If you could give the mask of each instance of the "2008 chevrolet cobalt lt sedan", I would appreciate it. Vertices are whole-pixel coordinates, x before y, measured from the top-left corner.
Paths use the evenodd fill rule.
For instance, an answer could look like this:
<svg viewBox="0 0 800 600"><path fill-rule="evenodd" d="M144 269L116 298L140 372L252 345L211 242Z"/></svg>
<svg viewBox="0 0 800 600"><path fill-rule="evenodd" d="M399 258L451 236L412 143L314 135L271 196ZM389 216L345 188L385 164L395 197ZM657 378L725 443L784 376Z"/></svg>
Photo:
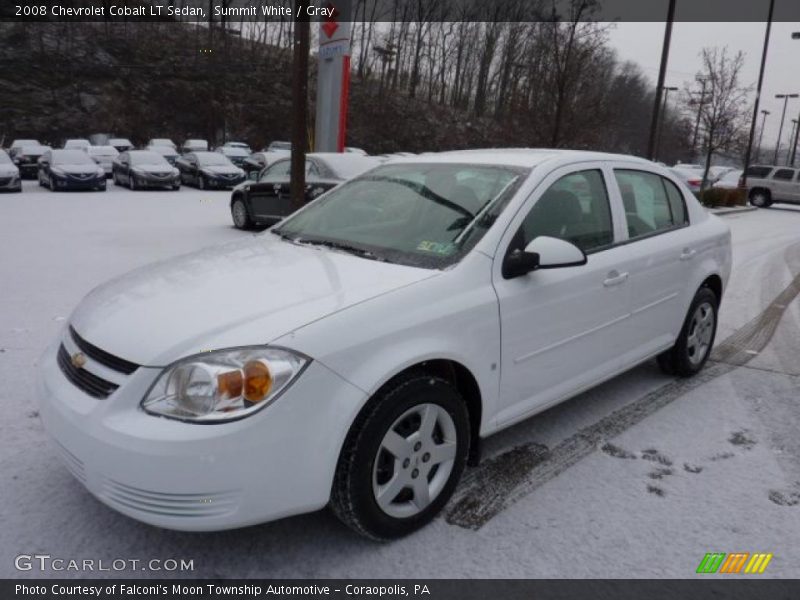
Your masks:
<svg viewBox="0 0 800 600"><path fill-rule="evenodd" d="M258 523L329 506L345 523L366 536L386 540L407 534L434 518L453 493L469 456L476 457L479 440L653 357L674 376L691 376L703 367L714 341L718 308L731 266L730 231L718 218L708 214L678 179L654 163L626 156L555 150L460 151L394 160L335 188L261 235L145 267L102 285L84 299L40 362L39 388L41 416L68 468L100 500L131 517L162 527L186 530L218 530Z"/></svg>

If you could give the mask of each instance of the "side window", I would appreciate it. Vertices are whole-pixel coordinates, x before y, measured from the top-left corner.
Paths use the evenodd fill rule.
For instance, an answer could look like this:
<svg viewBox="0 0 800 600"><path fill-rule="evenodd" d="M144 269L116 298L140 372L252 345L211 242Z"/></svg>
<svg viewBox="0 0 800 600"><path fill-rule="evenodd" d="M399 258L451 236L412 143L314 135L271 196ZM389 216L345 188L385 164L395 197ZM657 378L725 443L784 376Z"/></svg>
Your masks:
<svg viewBox="0 0 800 600"><path fill-rule="evenodd" d="M666 190L671 210L674 225L680 225L687 224L688 222L686 207L684 198L682 194L675 184L664 178L662 178L662 183Z"/></svg>
<svg viewBox="0 0 800 600"><path fill-rule="evenodd" d="M629 238L633 239L670 229L685 222L685 215L677 215L677 219L673 217L672 203L668 196L668 189L662 177L656 174L643 171L629 170L615 170L615 174L620 190L625 210Z"/></svg>
<svg viewBox="0 0 800 600"><path fill-rule="evenodd" d="M599 250L613 243L613 232L610 205L604 179L600 170L587 170L566 175L554 183L537 201L525 219L514 241L515 247L524 247L538 236L548 236L563 239L574 244L587 253Z"/></svg>
<svg viewBox="0 0 800 600"><path fill-rule="evenodd" d="M779 169L774 173L773 178L776 179L790 181L793 179L795 172L791 169Z"/></svg>

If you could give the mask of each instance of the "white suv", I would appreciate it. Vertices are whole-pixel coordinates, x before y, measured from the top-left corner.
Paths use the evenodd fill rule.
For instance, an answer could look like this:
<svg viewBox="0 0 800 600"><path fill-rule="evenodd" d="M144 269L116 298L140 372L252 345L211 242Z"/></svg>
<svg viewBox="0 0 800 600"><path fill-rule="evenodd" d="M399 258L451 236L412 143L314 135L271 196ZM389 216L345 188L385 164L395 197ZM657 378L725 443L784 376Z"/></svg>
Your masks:
<svg viewBox="0 0 800 600"><path fill-rule="evenodd" d="M480 440L655 356L668 372L687 377L702 369L714 342L718 306L732 265L729 227L706 211L672 173L648 161L626 156L555 150L458 151L395 159L333 189L261 235L142 268L93 290L81 303L39 364L40 414L69 470L98 498L124 514L158 526L186 530L218 530L254 524L331 505L337 515L358 532L380 540L401 536L425 524L441 510L457 485L468 456L476 457Z"/></svg>
<svg viewBox="0 0 800 600"><path fill-rule="evenodd" d="M747 177L748 198L753 206L765 208L775 203L800 204L800 170L788 167L760 166L756 165L748 168Z"/></svg>

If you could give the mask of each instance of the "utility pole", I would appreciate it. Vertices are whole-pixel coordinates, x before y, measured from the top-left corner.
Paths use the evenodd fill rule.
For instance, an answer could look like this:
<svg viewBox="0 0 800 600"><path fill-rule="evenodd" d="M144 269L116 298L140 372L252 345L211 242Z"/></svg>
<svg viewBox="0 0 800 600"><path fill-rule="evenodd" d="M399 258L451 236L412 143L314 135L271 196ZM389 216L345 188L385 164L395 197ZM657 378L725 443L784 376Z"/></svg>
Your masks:
<svg viewBox="0 0 800 600"><path fill-rule="evenodd" d="M675 9L676 0L670 0L668 10L659 73L651 120L647 151L647 158L651 160L655 160L656 136L659 120L659 114L661 103L661 96L664 85L668 60Z"/></svg>
<svg viewBox="0 0 800 600"><path fill-rule="evenodd" d="M657 133L654 151L652 160L655 160L658 156L660 148L660 144L665 121L666 119L666 110L669 91L677 91L678 87L663 87L664 96L663 97L663 106L661 112L660 122L657 129Z"/></svg>
<svg viewBox="0 0 800 600"><path fill-rule="evenodd" d="M770 0L763 48L755 101L748 142L742 179L742 187L746 188L747 184L747 172L750 165L751 154L755 131L756 123L760 107L760 98L763 82L770 37L772 20L774 11L775 0Z"/></svg>
<svg viewBox="0 0 800 600"><path fill-rule="evenodd" d="M790 132L789 140L790 144L794 141L795 137L795 133L798 121L796 118L791 120L792 125L791 134ZM791 166L791 160L793 163L792 149L791 144L787 151L787 161L786 165Z"/></svg>
<svg viewBox="0 0 800 600"><path fill-rule="evenodd" d="M761 112L763 116L759 136L755 160L757 164L760 160L760 155L765 124L766 117L772 112L763 109L759 112Z"/></svg>
<svg viewBox="0 0 800 600"><path fill-rule="evenodd" d="M775 99L784 99L784 104L779 129L774 156L773 165L777 166L779 153L781 142L782 132L789 99L798 98L800 94L795 93L793 94L776 94Z"/></svg>
<svg viewBox="0 0 800 600"><path fill-rule="evenodd" d="M702 88L700 94L700 98L698 101L698 107L696 120L694 128L692 146L692 159L693 161L696 155L697 139L699 130L699 126L703 107L705 101L706 87L706 78L698 77L695 79L701 84Z"/></svg>
<svg viewBox="0 0 800 600"><path fill-rule="evenodd" d="M293 50L292 115L291 183L290 188L292 205L297 209L305 203L305 159L307 147L308 89L308 66L310 39L310 22L308 16L299 14L304 11L299 9L300 0L296 0L295 5L294 39Z"/></svg>

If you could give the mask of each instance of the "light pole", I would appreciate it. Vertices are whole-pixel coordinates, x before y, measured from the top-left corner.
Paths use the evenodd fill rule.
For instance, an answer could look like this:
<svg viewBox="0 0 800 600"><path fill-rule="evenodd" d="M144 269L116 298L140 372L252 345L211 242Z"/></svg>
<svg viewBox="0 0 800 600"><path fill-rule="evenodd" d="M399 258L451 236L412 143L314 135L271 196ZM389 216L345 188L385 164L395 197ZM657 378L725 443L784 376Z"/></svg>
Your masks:
<svg viewBox="0 0 800 600"><path fill-rule="evenodd" d="M765 122L766 118L771 112L763 109L759 112L761 112L763 116L762 118L762 122L760 131L759 136L755 160L757 163L760 162L760 155L763 136L765 126Z"/></svg>
<svg viewBox="0 0 800 600"><path fill-rule="evenodd" d="M662 134L666 117L666 112L668 96L670 91L677 91L678 87L671 87L665 86L662 88L663 92L663 105L661 109L661 116L657 131L656 139L653 154L653 160L657 160L659 152Z"/></svg>
<svg viewBox="0 0 800 600"><path fill-rule="evenodd" d="M795 125L793 138L790 138L792 141L791 153L789 161L789 166L794 167L796 155L798 141L798 137L800 137L800 115L799 118L792 121Z"/></svg>
<svg viewBox="0 0 800 600"><path fill-rule="evenodd" d="M743 169L743 176L741 182L741 187L746 188L747 184L748 170L750 165L751 153L753 145L756 123L760 106L760 100L767 58L773 16L774 12L775 0L770 0L767 17L765 33L756 92L745 158Z"/></svg>
<svg viewBox="0 0 800 600"><path fill-rule="evenodd" d="M792 94L776 94L775 99L784 99L784 105L781 120L780 122L774 157L773 165L777 165L781 141L783 124L784 124L787 107L789 99L798 98L800 94L796 93Z"/></svg>
<svg viewBox="0 0 800 600"><path fill-rule="evenodd" d="M669 0L665 30L658 79L651 118L651 122L648 141L647 154L648 159L655 160L657 143L656 137L659 119L659 112L661 101L661 95L665 79L670 47L672 30L674 19L676 0Z"/></svg>

